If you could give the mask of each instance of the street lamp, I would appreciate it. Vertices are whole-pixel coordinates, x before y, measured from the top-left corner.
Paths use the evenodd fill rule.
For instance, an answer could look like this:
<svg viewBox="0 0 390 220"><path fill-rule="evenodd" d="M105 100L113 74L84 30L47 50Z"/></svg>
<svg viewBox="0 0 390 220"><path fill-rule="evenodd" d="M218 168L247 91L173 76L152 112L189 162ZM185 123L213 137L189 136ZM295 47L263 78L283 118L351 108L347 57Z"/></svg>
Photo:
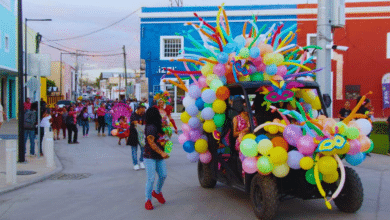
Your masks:
<svg viewBox="0 0 390 220"><path fill-rule="evenodd" d="M25 79L25 84L27 85L27 50L28 50L27 43L27 22L30 21L52 21L52 19L31 19L25 18L25 52L24 50L25 58L25 69L24 73ZM24 97L26 100L27 96L27 86L26 86L25 85L24 91L25 95ZM38 97L38 100L40 100L40 97Z"/></svg>

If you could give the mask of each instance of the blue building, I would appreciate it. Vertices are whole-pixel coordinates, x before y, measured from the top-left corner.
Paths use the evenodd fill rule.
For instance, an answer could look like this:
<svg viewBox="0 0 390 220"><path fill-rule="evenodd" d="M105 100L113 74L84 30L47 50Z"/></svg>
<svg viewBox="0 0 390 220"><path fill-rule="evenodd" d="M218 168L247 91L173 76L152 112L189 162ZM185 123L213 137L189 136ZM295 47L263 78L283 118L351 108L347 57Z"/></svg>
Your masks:
<svg viewBox="0 0 390 220"><path fill-rule="evenodd" d="M0 3L0 72L0 93L1 103L3 107L7 114L8 119L16 118L17 108L17 82L16 78L18 69L17 64L17 0L1 0Z"/></svg>
<svg viewBox="0 0 390 220"><path fill-rule="evenodd" d="M163 82L162 78L170 78L175 81L176 79L172 76L168 76L165 68L184 70L183 63L175 61L172 62L169 60L177 58L180 52L185 47L193 47L189 40L180 35L185 31L194 30L191 35L202 44L201 37L196 32L191 25L184 25L188 22L200 23L197 17L193 16L195 12L206 21L215 27L215 20L219 9L216 5L215 7L170 7L148 8L142 8L140 36L141 42L141 59L144 59L146 64L146 76L149 81L149 101L152 103L154 93L161 90L170 92L174 108L174 116L183 111L182 98L186 95L184 91L169 83ZM298 9L297 5L254 5L250 6L224 6L226 11L233 36L239 36L242 32L244 23L249 20L253 20L253 15L257 16L257 26L262 27L265 23L269 27L278 22L283 22L287 27L297 23L297 19ZM191 83L189 79L184 81L188 85Z"/></svg>

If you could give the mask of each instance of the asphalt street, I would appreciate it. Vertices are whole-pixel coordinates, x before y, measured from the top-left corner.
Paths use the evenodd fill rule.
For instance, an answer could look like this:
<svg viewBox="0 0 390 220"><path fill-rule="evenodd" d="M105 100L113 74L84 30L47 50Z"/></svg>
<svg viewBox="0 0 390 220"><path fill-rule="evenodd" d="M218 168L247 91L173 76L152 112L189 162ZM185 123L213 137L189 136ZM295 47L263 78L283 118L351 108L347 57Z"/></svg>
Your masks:
<svg viewBox="0 0 390 220"><path fill-rule="evenodd" d="M173 137L174 145L171 158L167 160L168 176L163 189L163 193L167 201L164 205L159 204L154 198L153 202L155 209L150 212L144 209L145 170L136 171L132 170L131 148L123 144L119 146L115 137L98 137L96 132L91 125L90 137L86 138L79 138L80 145L68 145L66 140L55 141L56 152L64 167L63 174L73 174L73 178L80 176L84 179L64 180L50 179L0 196L0 219L12 220L27 219L51 220L90 219L98 220L103 219L193 219L256 219L251 207L249 195L219 183L214 189L204 189L200 187L197 177L197 165L187 161L186 154L178 143L176 135ZM389 167L390 157L379 155L373 155L356 169L362 179L365 195L363 206L356 214L341 213L334 205L334 210L327 210L322 200L314 200L304 201L297 198L280 203L277 219L372 219L389 219L390 213L390 175Z"/></svg>

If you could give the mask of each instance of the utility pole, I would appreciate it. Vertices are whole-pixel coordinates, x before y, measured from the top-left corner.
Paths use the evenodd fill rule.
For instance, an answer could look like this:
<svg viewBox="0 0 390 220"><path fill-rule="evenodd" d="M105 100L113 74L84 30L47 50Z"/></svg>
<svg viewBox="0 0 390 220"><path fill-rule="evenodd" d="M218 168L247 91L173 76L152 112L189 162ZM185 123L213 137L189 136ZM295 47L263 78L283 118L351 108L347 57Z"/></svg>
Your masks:
<svg viewBox="0 0 390 220"><path fill-rule="evenodd" d="M74 99L76 103L77 99L77 84L78 76L77 78L78 74L79 67L78 63L78 59L79 53L78 55L78 50L76 50L76 61L75 76L75 93L74 95L75 99Z"/></svg>
<svg viewBox="0 0 390 220"><path fill-rule="evenodd" d="M27 73L25 69L23 72L23 25L22 20L23 22L22 15L22 0L20 0L16 2L19 4L17 5L18 13L18 24L17 28L18 46L18 81L19 89L20 93L19 91L18 108L18 162L22 163L25 162L25 152L24 137L25 139L24 132L24 95L28 94L24 94L24 85L23 78L24 74L22 73Z"/></svg>
<svg viewBox="0 0 390 220"><path fill-rule="evenodd" d="M320 87L323 94L327 94L331 97L333 97L332 88L332 84L333 80L331 72L331 55L332 49L326 46L333 41L331 32L332 32L331 22L332 8L332 4L331 0L322 0L318 2L318 9L317 32L317 45L323 49L317 52L317 68L323 68L323 70L318 73L316 79ZM327 111L330 117L332 117L332 109L327 107Z"/></svg>
<svg viewBox="0 0 390 220"><path fill-rule="evenodd" d="M123 45L123 49L124 61L124 65L125 81L125 100L129 99L128 98L128 91L127 78L127 74L126 59L126 54L125 45Z"/></svg>

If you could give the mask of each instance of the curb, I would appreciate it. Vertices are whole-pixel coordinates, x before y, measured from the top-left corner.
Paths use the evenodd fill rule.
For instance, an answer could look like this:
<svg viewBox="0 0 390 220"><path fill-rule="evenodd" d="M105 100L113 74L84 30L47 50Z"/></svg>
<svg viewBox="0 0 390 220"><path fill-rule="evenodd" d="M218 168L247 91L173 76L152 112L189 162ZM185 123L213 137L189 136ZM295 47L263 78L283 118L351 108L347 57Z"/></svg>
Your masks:
<svg viewBox="0 0 390 220"><path fill-rule="evenodd" d="M36 183L41 182L48 179L48 178L54 174L61 172L63 169L63 167L56 153L55 152L54 157L56 165L56 169L44 175L28 181L14 185L6 187L2 189L0 189L0 195L6 194L6 193L14 191L31 185Z"/></svg>

